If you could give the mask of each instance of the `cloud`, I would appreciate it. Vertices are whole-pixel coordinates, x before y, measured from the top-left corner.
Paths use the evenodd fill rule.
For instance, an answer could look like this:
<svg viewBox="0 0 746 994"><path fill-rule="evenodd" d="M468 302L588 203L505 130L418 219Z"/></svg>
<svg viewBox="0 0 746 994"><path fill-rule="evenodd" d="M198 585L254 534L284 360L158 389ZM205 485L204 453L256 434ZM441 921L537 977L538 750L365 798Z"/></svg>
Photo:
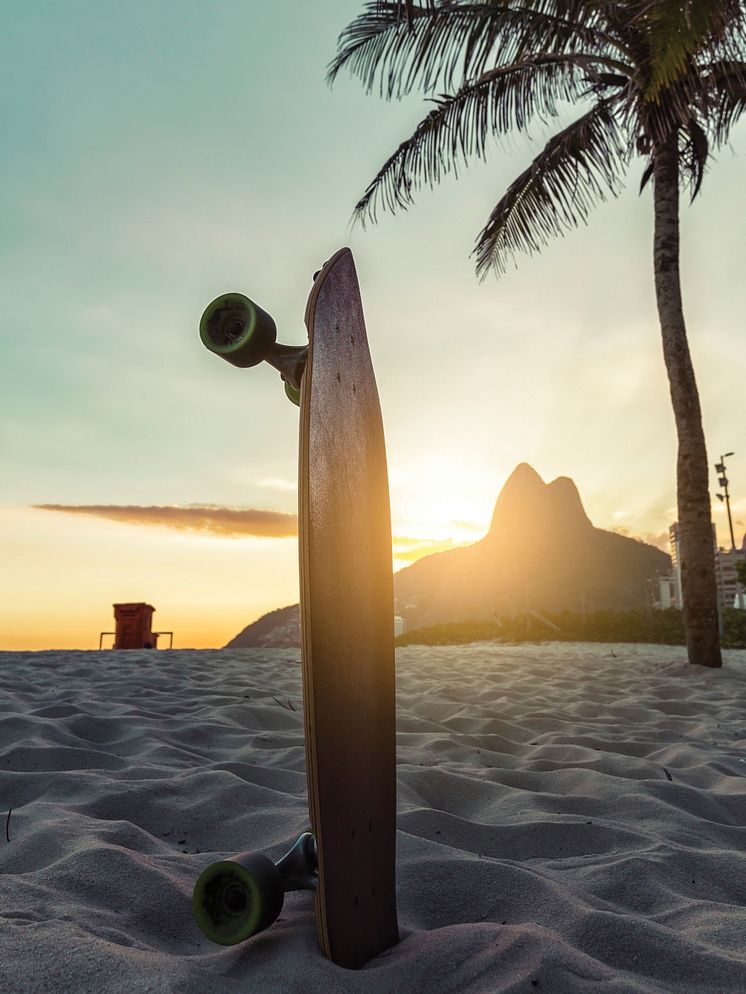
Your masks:
<svg viewBox="0 0 746 994"><path fill-rule="evenodd" d="M615 526L607 530L621 535L653 546L667 553L670 553L670 543L668 530L658 533L647 532L641 533L636 533L623 526Z"/></svg>
<svg viewBox="0 0 746 994"><path fill-rule="evenodd" d="M148 525L215 535L235 537L248 536L283 538L297 536L297 515L274 511L251 509L238 509L208 505L185 506L74 505L42 504L33 507L43 510L94 516L133 525Z"/></svg>
<svg viewBox="0 0 746 994"><path fill-rule="evenodd" d="M297 515L282 512L253 509L237 509L214 505L162 506L37 504L34 509L97 517L137 526L152 526L226 537L250 536L280 538L298 536ZM394 558L400 562L410 563L431 554L448 550L462 543L449 538L444 540L393 536Z"/></svg>

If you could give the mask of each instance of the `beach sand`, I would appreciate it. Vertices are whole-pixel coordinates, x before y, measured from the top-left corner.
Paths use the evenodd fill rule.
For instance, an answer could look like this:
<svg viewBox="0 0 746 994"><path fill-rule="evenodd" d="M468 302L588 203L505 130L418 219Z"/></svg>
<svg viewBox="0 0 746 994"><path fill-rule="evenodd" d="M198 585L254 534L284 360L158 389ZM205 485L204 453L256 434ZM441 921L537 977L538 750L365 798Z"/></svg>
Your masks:
<svg viewBox="0 0 746 994"><path fill-rule="evenodd" d="M405 994L534 992L622 994L746 992L746 652L726 652L722 671L690 667L679 647L558 644L507 646L483 645L398 649L398 900L402 942L358 972L342 970L326 961L318 949L311 895L289 894L277 924L239 947L218 947L202 937L191 916L191 890L200 870L213 860L249 848L281 856L307 824L299 655L296 650L0 653L0 991L24 994L107 992L206 994L262 992Z"/></svg>

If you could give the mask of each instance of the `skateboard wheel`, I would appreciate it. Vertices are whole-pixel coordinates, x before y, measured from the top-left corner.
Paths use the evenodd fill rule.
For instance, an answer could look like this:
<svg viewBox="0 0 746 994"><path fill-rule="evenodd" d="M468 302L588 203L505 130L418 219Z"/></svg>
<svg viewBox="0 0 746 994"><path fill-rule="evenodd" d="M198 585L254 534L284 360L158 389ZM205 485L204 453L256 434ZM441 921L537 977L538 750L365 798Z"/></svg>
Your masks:
<svg viewBox="0 0 746 994"><path fill-rule="evenodd" d="M288 381L283 382L286 395L291 402L297 406L300 406L300 390L296 390Z"/></svg>
<svg viewBox="0 0 746 994"><path fill-rule="evenodd" d="M276 327L273 318L250 299L240 293L227 293L212 301L201 318L199 330L202 342L210 350L234 365L243 368L258 365L266 356L276 341Z"/></svg>
<svg viewBox="0 0 746 994"><path fill-rule="evenodd" d="M192 903L193 916L202 932L212 941L222 945L232 945L245 940L270 926L278 917L284 903L284 890L281 876L274 863L267 857L257 853L245 853L230 859L215 862L202 871L194 887Z"/></svg>

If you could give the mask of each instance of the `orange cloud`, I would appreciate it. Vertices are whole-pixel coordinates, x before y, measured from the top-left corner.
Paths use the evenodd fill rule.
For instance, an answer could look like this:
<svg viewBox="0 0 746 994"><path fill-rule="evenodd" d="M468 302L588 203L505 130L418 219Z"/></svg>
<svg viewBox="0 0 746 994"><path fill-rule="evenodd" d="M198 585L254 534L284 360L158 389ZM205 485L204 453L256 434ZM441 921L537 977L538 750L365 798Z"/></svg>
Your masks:
<svg viewBox="0 0 746 994"><path fill-rule="evenodd" d="M210 505L188 506L147 506L42 504L33 506L37 509L95 516L134 525L148 525L230 537L249 536L284 538L297 535L297 515L280 512L252 509L236 509Z"/></svg>
<svg viewBox="0 0 746 994"><path fill-rule="evenodd" d="M237 509L213 505L175 506L88 505L40 504L32 506L36 509L103 518L126 524L141 526L152 526L226 537L248 536L281 538L298 536L297 515L282 512L253 509ZM411 563L421 558L465 544L450 538L440 540L394 535L393 540L394 558L401 563Z"/></svg>

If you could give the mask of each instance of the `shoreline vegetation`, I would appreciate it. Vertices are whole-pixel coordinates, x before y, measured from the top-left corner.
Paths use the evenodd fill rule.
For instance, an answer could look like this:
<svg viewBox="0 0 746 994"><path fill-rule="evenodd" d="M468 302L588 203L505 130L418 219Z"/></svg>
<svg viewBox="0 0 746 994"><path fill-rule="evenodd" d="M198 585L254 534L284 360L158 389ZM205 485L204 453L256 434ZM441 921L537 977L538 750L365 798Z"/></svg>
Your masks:
<svg viewBox="0 0 746 994"><path fill-rule="evenodd" d="M566 611L550 613L530 612L492 620L476 620L439 624L406 632L395 639L396 646L415 645L451 645L482 642L520 643L529 642L562 642L635 643L677 645L686 645L683 614L681 610L671 608L657 611L632 610L622 611L604 610L586 613ZM746 612L731 608L722 611L723 631L721 643L724 648L746 648Z"/></svg>

